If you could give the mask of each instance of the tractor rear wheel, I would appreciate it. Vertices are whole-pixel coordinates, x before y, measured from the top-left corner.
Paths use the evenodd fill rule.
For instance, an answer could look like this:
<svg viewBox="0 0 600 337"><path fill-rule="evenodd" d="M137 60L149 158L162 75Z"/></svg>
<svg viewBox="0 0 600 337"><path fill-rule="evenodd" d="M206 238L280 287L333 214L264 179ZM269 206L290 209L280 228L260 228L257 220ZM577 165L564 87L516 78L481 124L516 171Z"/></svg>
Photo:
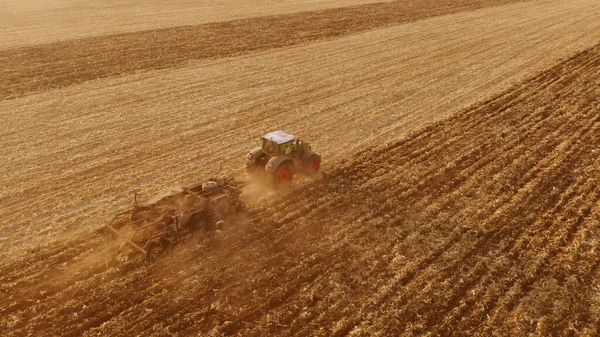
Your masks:
<svg viewBox="0 0 600 337"><path fill-rule="evenodd" d="M313 154L313 155L309 157L309 158L305 164L305 168L304 170L307 175L312 175L316 173L319 169L321 160L319 155Z"/></svg>
<svg viewBox="0 0 600 337"><path fill-rule="evenodd" d="M279 165L279 167L275 170L274 175L274 181L276 185L282 185L291 182L295 173L293 165L289 162L286 161Z"/></svg>

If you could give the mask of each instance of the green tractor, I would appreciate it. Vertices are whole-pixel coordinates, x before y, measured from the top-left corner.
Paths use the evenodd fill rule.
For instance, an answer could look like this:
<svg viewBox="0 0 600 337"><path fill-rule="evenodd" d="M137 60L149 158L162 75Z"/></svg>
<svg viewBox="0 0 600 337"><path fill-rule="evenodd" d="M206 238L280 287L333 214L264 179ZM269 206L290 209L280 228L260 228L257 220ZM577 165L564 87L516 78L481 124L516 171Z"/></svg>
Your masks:
<svg viewBox="0 0 600 337"><path fill-rule="evenodd" d="M262 147L253 149L247 156L247 168L249 172L266 172L271 175L275 184L280 185L285 184L291 181L296 173L300 172L306 175L313 175L319 170L321 159L320 155L313 151L309 142L293 136L282 131L275 131L262 136Z"/></svg>

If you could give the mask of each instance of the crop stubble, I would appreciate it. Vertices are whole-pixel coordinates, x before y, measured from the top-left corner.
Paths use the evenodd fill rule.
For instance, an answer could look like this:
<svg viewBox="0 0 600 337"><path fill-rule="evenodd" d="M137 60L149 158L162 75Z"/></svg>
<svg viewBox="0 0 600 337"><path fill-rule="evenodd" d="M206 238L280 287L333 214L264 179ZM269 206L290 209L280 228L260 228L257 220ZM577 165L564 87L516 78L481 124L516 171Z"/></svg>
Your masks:
<svg viewBox="0 0 600 337"><path fill-rule="evenodd" d="M95 81L84 84L0 102L2 136L0 189L3 217L0 257L22 255L25 248L55 237L65 231L78 230L103 223L120 208L131 203L131 189L147 195L173 183L196 183L201 178L229 172L239 173L245 152L256 144L256 136L276 128L287 129L312 140L327 160L324 167L366 147L391 141L431 121L445 117L483 95L490 94L525 76L596 42L600 36L598 17L600 5L593 1L580 0L569 2L528 3L457 14L315 44L235 58L200 62L183 67Z"/></svg>
<svg viewBox="0 0 600 337"><path fill-rule="evenodd" d="M124 0L96 1L88 0L72 1L52 0L36 1L4 0L0 5L0 20L3 24L0 34L0 49L37 45L86 37L164 28L245 19L254 17L279 15L305 11L313 11L331 8L352 6L385 1L377 0L288 0L284 1L274 0L229 0L209 1L187 0Z"/></svg>
<svg viewBox="0 0 600 337"><path fill-rule="evenodd" d="M424 101L418 94L414 98L434 111L418 119L406 109L407 119L388 128L361 143L355 134L344 140L366 145L397 140L388 147L360 152L335 169L328 169L324 180L299 189L271 207L253 210L250 223L231 227L222 238L211 238L199 232L153 263L120 260L109 253L116 248L106 235L92 230L56 243L20 251L3 243L4 254L15 252L18 259L2 258L0 328L16 335L147 334L183 333L261 335L268 334L326 335L423 334L521 335L526 333L596 335L599 314L597 245L599 230L599 101L600 47L595 47L493 98L398 141L399 137L448 108L456 107L493 88L502 72L460 92L464 101L433 104L435 99L454 97L442 90L451 83L462 85L472 78L457 70L475 67L481 72L505 64L502 70L518 78L540 59L524 57L523 63L506 65L504 58L480 67L480 62L462 62L457 48L457 58L419 76L442 82L429 88L445 94ZM112 112L140 105L143 110L157 103L143 100L148 94L177 103L199 88L184 84L182 90L145 92L134 98L114 94L139 80L135 77L122 82L109 82L34 96L3 105L3 118L17 110L26 121L7 121L38 135L34 148L56 139L57 151L42 161L27 145L10 147L19 151L29 172L7 172L15 179L5 185L21 190L21 199L8 199L4 221L18 234L28 225L33 241L43 222L81 224L101 205L116 203L100 199L102 194L116 194L131 178L105 178L139 161L148 165L147 173L166 166L166 175L176 180L197 178L196 174L172 173L182 168L193 173L200 155L181 164L161 146L145 156L138 153L114 155L125 148L97 146L111 137L103 128L89 122L109 119L100 113L75 114L96 100ZM586 46L584 35L593 40L598 28L588 21L597 8L589 7L587 17L555 27L551 38L559 42L567 27L582 33L564 41L566 49ZM361 111L382 83L372 83L373 90L338 88L356 98L315 104L328 111L335 103ZM72 157L74 148L79 152L54 184L29 163L50 167L62 156ZM138 121L140 134L152 130L152 136L168 136L186 124L177 119L180 109L163 120L168 127L156 131ZM248 146L247 140L215 156L224 168L237 167L236 152ZM335 111L321 120L323 129L314 131L314 139L324 139L340 114ZM484 58L500 51L526 53L531 43L508 47L500 42L492 53L478 52ZM323 149L336 162L355 150L339 151L335 144ZM378 106L387 99L391 111L411 102L379 96ZM51 215L70 193L83 199L79 205L65 204ZM400 117L371 112L373 120L388 123ZM525 24L508 31L535 39ZM43 220L27 213L26 200L33 201ZM548 21L528 22L536 30L560 19L560 14ZM68 109L63 116L44 109L53 104ZM8 145L19 143L16 133L3 133ZM117 121L135 135L136 130L125 116ZM57 134L58 127L66 123L74 127L68 134ZM45 131L34 126L36 116L48 122ZM79 136L97 129L100 133L80 143ZM222 137L208 133L212 142L224 142L232 133ZM310 101L316 86L298 94ZM243 131L250 134L272 122L268 121ZM140 136L131 146L153 141ZM191 125L183 136L195 135L196 125ZM87 165L91 156L109 159ZM166 138L165 143L183 143L185 139ZM192 141L180 151L185 153L198 144ZM258 99L250 107L274 103ZM242 93L225 99L248 100ZM533 44L538 48L548 42L541 38ZM271 106L263 110L267 115L279 109ZM107 106L104 95L117 102ZM366 83L358 80L348 87ZM174 72L173 79L186 73ZM46 186L35 181L51 182Z"/></svg>
<svg viewBox="0 0 600 337"><path fill-rule="evenodd" d="M294 45L353 34L368 30L410 22L441 15L515 2L521 2L525 0L437 0L419 1L417 5L413 0L399 0L397 1L272 16L159 29L63 41L0 51L0 100L18 97L31 92L37 92L81 83L95 79L134 73L140 71L168 68L194 60L222 58Z"/></svg>
<svg viewBox="0 0 600 337"><path fill-rule="evenodd" d="M596 46L448 119L430 125L382 148L360 151L318 181L296 189L274 204L251 210L249 221L216 238L199 232L154 262L122 261L104 256L113 247L95 232L60 245L36 248L24 264L36 272L8 267L2 271L3 292L15 282L14 302L2 308L3 326L10 324L15 333L29 331L39 335L121 334L131 332L160 335L164 332L216 336L220 334L340 336L405 335L525 335L530 334L596 336L599 316L597 243L600 238L600 114L600 82L600 46ZM45 273L56 275L38 284Z"/></svg>

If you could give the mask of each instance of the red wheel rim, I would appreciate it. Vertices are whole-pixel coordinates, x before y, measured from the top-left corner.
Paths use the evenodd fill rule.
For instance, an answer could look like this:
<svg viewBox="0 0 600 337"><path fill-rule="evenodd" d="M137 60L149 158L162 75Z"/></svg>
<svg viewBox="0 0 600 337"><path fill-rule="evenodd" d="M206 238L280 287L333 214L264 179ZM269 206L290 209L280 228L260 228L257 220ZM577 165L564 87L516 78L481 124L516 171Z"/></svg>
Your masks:
<svg viewBox="0 0 600 337"><path fill-rule="evenodd" d="M286 168L280 171L278 179L279 179L279 183L282 184L288 182L290 177L290 170Z"/></svg>
<svg viewBox="0 0 600 337"><path fill-rule="evenodd" d="M318 169L319 163L318 159L312 159L310 166L309 165L309 170L312 171L316 171Z"/></svg>

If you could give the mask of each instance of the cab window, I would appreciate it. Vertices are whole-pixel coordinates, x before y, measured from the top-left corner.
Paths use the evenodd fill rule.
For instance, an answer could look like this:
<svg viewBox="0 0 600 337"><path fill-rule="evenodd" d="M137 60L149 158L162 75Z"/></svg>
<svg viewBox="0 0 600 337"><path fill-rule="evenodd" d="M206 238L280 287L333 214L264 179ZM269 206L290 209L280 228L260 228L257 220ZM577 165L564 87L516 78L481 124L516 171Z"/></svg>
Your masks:
<svg viewBox="0 0 600 337"><path fill-rule="evenodd" d="M279 145L279 153L282 154L287 154L293 152L294 148L294 143L293 141L289 141L289 142L282 144ZM289 152L288 150L289 148Z"/></svg>
<svg viewBox="0 0 600 337"><path fill-rule="evenodd" d="M276 149L276 147L273 142L267 139L263 139L263 151L267 152L268 153L274 153Z"/></svg>

